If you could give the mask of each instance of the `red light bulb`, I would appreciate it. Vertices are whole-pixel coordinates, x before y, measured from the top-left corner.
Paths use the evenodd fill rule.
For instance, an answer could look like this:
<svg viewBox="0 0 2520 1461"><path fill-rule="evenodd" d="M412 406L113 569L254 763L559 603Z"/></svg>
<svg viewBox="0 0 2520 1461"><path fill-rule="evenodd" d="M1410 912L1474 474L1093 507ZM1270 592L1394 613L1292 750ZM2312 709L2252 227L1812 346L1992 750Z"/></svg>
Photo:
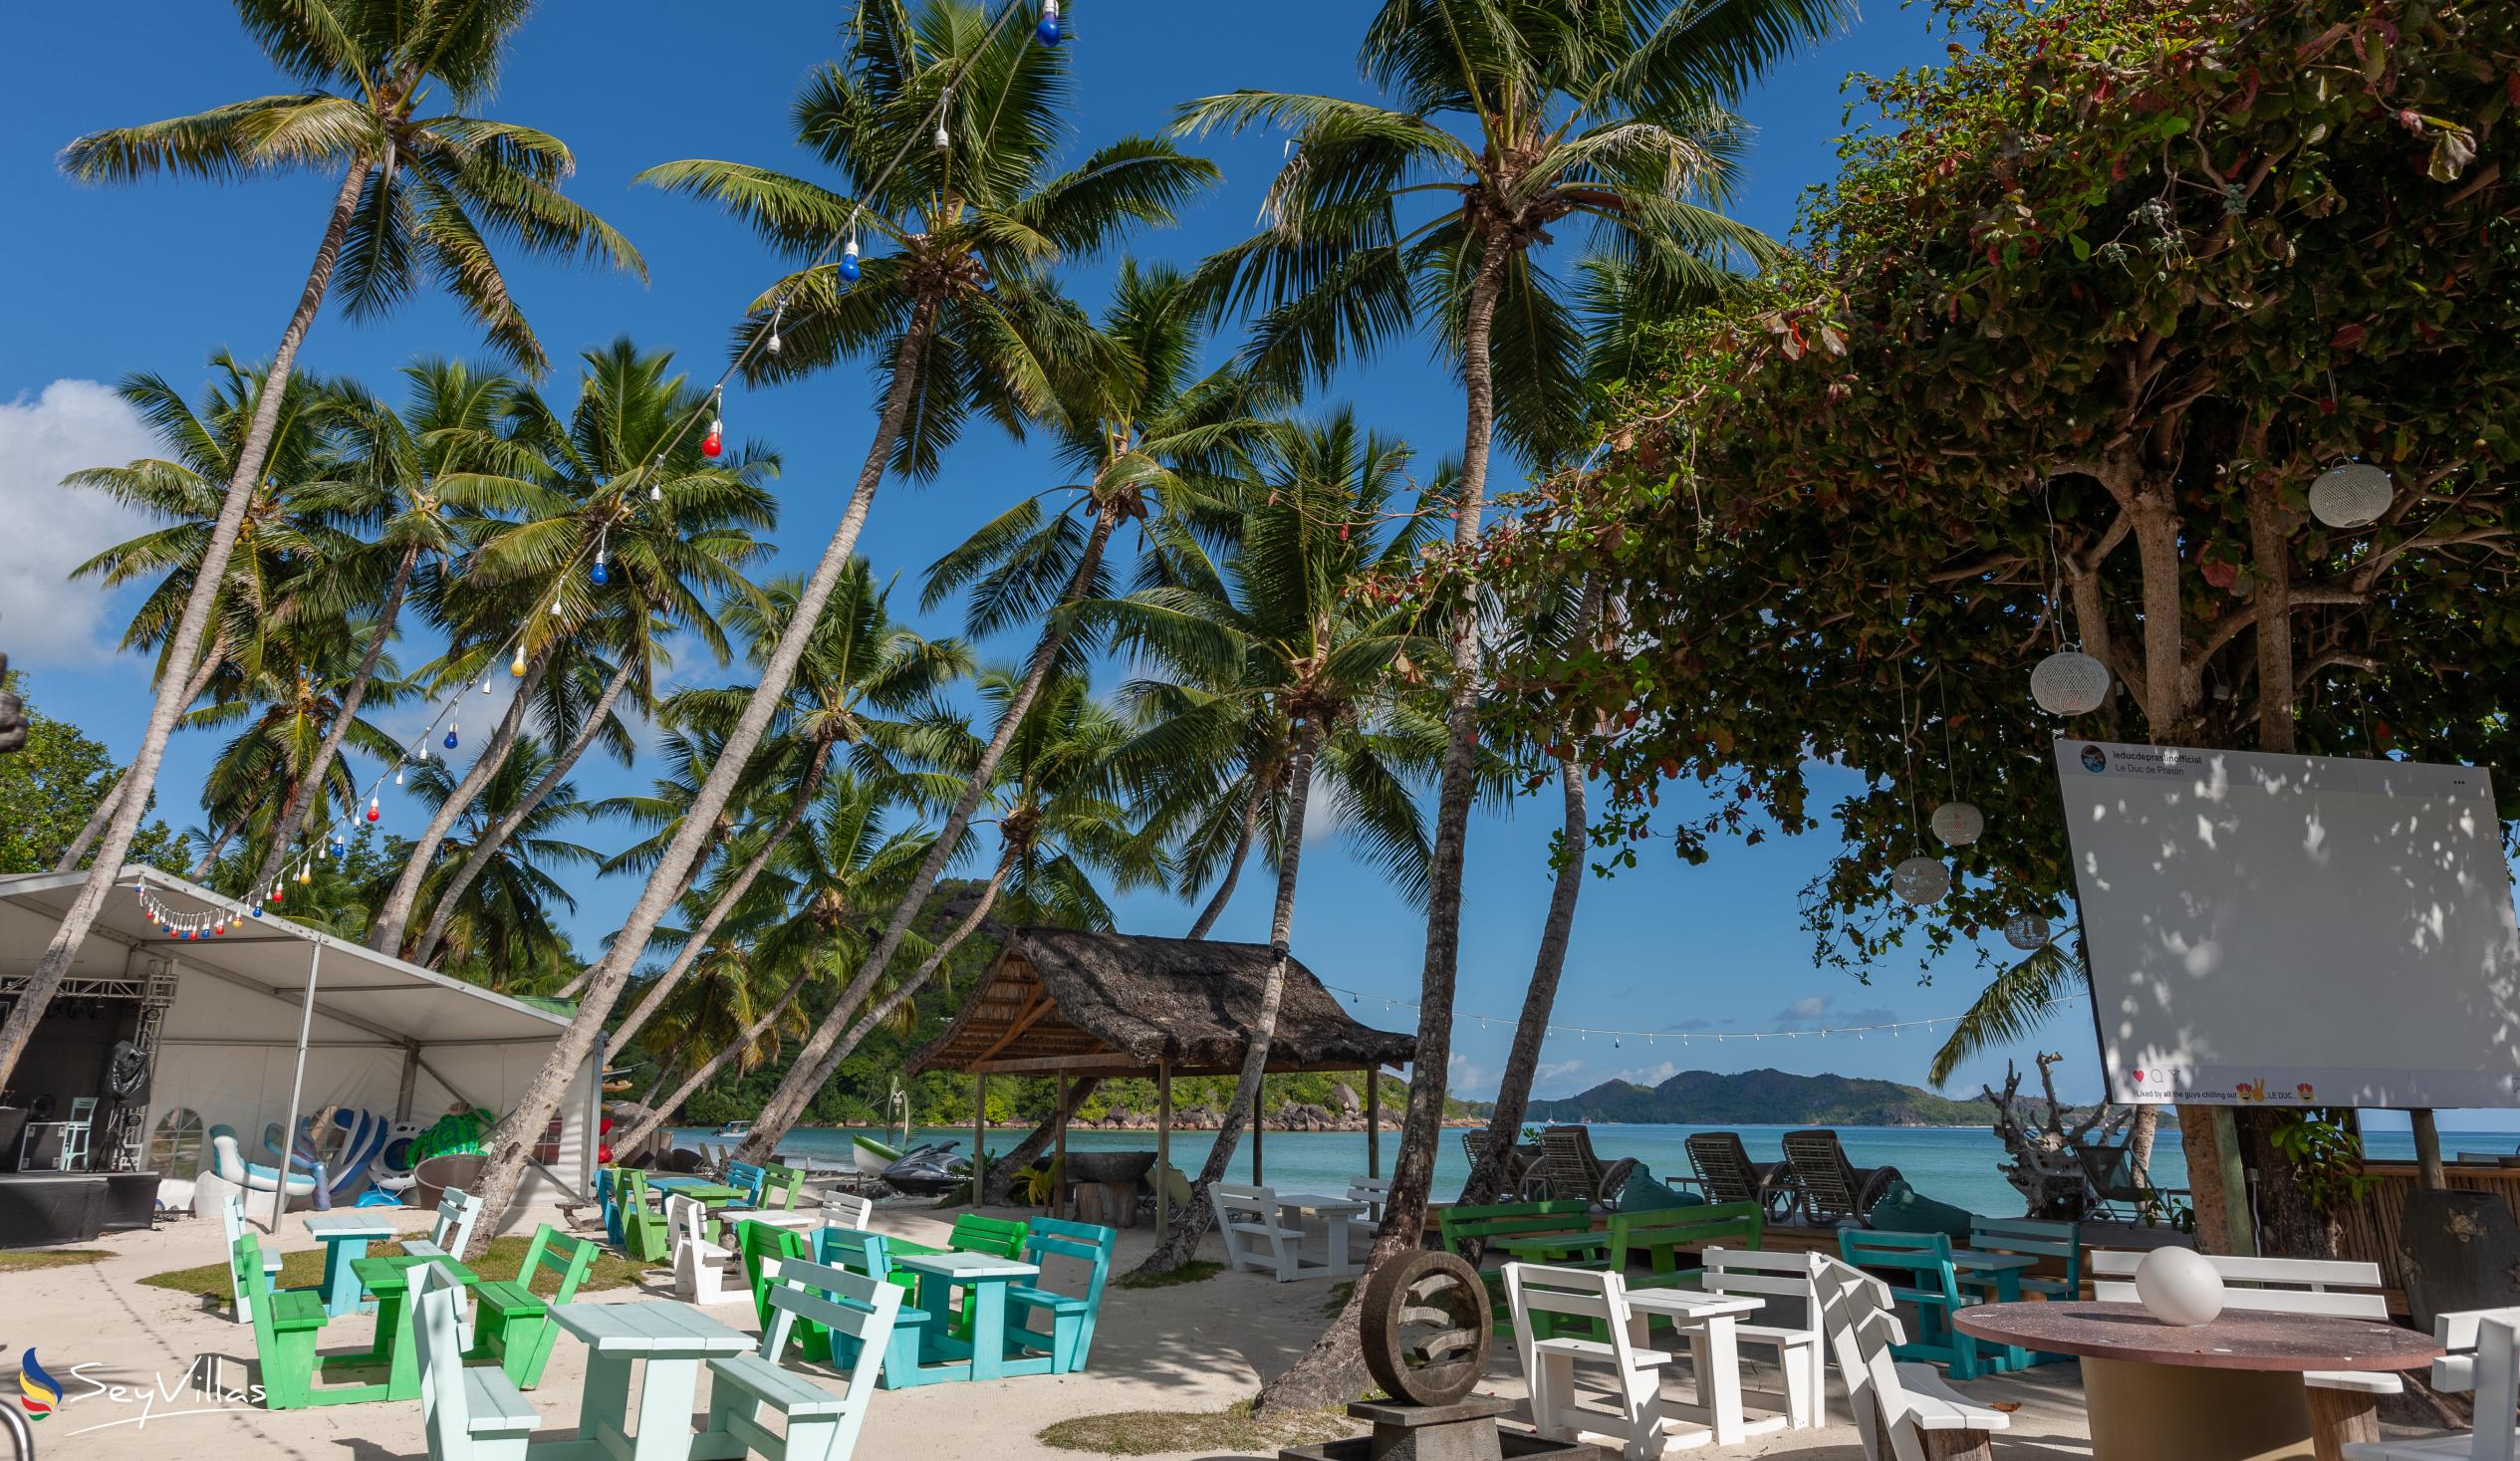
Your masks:
<svg viewBox="0 0 2520 1461"><path fill-rule="evenodd" d="M722 420L713 418L701 444L701 449L704 456L713 459L721 455L723 443L723 431Z"/></svg>
<svg viewBox="0 0 2520 1461"><path fill-rule="evenodd" d="M372 824L380 820L380 798L372 796L372 803L366 814L366 820Z"/></svg>

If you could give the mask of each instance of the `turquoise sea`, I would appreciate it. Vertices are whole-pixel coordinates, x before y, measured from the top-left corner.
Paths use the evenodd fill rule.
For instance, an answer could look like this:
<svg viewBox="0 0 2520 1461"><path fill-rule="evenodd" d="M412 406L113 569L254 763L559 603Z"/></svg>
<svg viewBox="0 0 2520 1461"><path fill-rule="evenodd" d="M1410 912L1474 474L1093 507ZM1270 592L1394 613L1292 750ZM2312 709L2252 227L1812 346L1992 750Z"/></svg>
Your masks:
<svg viewBox="0 0 2520 1461"><path fill-rule="evenodd" d="M2020 1200L1995 1168L2003 1153L1990 1128L1840 1127L1843 1141L1858 1166L1895 1165L1919 1192L1989 1216L2021 1212ZM1279 1189L1336 1193L1366 1168L1366 1138L1362 1132L1271 1132L1264 1141L1264 1177ZM1595 1124L1593 1144L1605 1159L1637 1156L1657 1175L1689 1174L1682 1140L1702 1126ZM791 1133L781 1150L824 1166L850 1163L850 1130L808 1127ZM1456 1195L1468 1166L1457 1131L1445 1132L1433 1180L1433 1197L1442 1202ZM1152 1150L1152 1131L1076 1130L1068 1136L1072 1150ZM2161 1132L2153 1169L2166 1186L2187 1186L2183 1153L2174 1127ZM2520 1134L2463 1131L2444 1134L2444 1147L2477 1152L2520 1149ZM1738 1126L1739 1133L1754 1160L1780 1160L1783 1126ZM1210 1132L1179 1131L1172 1135L1173 1164L1192 1171L1213 1144ZM2412 1159L2411 1137L2403 1132L2382 1131L2367 1138L2374 1159ZM966 1128L917 1130L913 1141L959 1141L957 1150L968 1151L972 1133ZM992 1152L1013 1147L1025 1133L1009 1129L988 1132ZM677 1128L678 1145L713 1139L710 1128ZM1229 1171L1236 1180L1248 1179L1248 1136ZM1396 1148L1397 1133L1386 1132L1382 1143L1386 1171Z"/></svg>

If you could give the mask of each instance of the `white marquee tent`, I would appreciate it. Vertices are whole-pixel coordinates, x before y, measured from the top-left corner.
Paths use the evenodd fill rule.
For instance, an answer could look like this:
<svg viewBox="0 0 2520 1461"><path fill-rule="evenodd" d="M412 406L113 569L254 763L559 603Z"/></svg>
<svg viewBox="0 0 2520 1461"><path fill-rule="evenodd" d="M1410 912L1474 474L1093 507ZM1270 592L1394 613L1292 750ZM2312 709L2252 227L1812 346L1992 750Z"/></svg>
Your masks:
<svg viewBox="0 0 2520 1461"><path fill-rule="evenodd" d="M250 1153L265 1125L339 1104L426 1124L460 1101L504 1115L513 1106L568 1026L565 1017L276 917L250 918L250 909L152 866L126 866L73 964L64 991L155 988L162 1009L144 1132L170 1111L188 1107L206 1123L232 1126ZM85 879L85 873L0 876L0 997L40 959ZM554 1159L529 1169L525 1198L557 1196L554 1186L591 1191L599 1152L600 1051L582 1068L563 1103ZM223 936L179 940L150 924L142 890L168 910L237 920Z"/></svg>

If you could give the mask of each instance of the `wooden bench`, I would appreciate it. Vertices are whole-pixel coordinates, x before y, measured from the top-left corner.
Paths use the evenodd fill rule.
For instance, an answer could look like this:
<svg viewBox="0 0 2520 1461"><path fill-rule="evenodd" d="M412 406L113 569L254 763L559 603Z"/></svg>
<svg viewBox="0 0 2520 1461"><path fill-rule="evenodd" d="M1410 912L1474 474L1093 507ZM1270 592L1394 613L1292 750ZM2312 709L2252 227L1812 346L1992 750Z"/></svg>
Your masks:
<svg viewBox="0 0 2520 1461"><path fill-rule="evenodd" d="M1820 1329L1820 1304L1806 1255L1708 1247L1702 1252L1703 1267L1695 1277L1702 1292L1758 1299L1765 1305L1762 1322L1783 1318L1775 1313L1779 1299L1798 1308L1802 1323L1736 1323L1734 1330L1736 1343L1774 1349L1783 1386L1782 1396L1789 1426L1797 1429L1825 1425L1827 1350Z"/></svg>
<svg viewBox="0 0 2520 1461"><path fill-rule="evenodd" d="M571 1237L546 1224L538 1226L513 1281L485 1281L473 1289L477 1320L468 1358L494 1361L519 1389L535 1389L556 1343L559 1332L549 1311L572 1303L600 1253L593 1241ZM549 1299L534 1294L534 1282L548 1272L555 1280Z"/></svg>
<svg viewBox="0 0 2520 1461"><path fill-rule="evenodd" d="M1593 1228L1588 1204L1579 1198L1493 1204L1444 1206L1435 1211L1441 1248L1448 1252L1463 1256L1467 1245L1510 1236L1587 1232ZM1483 1268L1481 1278L1488 1288L1495 1317L1492 1328L1499 1337L1512 1334L1512 1327L1506 1308L1507 1298L1500 1271Z"/></svg>
<svg viewBox="0 0 2520 1461"><path fill-rule="evenodd" d="M414 1339L424 1401L421 1413L429 1461L525 1461L529 1434L541 1426L541 1418L501 1368L465 1365L457 1339L455 1316L460 1295L454 1288L430 1282L435 1265L427 1265L413 1277Z"/></svg>
<svg viewBox="0 0 2520 1461"><path fill-rule="evenodd" d="M707 1434L731 1438L771 1461L845 1461L854 1451L901 1303L901 1290L866 1276L798 1259L785 1260L769 1296L772 1317L757 1352L708 1360L712 1381ZM834 1364L846 1368L846 1390L838 1395L781 1366L780 1359L797 1322L811 1322L836 1339ZM776 1434L759 1422L763 1406L781 1416L785 1431Z"/></svg>
<svg viewBox="0 0 2520 1461"><path fill-rule="evenodd" d="M1892 1306L1890 1286L1823 1253L1806 1256L1820 1305L1818 1321L1840 1369L1866 1456L1903 1461L1992 1461L1991 1432L2009 1429L2009 1413L1972 1405L1922 1363L1896 1363L1893 1356L1904 1338Z"/></svg>
<svg viewBox="0 0 2520 1461"><path fill-rule="evenodd" d="M2225 1284L2224 1308L2391 1322L2378 1264L2352 1261L2205 1256ZM2404 1382L2396 1372L2314 1370L2303 1373L2314 1413L2330 1408L2366 1410L2377 1404L2377 1397L2401 1393ZM2096 1298L2102 1302L2140 1302L2132 1277L2145 1254L2122 1250L2096 1250L2091 1258ZM2333 1400L2322 1391L2365 1397L2351 1402Z"/></svg>

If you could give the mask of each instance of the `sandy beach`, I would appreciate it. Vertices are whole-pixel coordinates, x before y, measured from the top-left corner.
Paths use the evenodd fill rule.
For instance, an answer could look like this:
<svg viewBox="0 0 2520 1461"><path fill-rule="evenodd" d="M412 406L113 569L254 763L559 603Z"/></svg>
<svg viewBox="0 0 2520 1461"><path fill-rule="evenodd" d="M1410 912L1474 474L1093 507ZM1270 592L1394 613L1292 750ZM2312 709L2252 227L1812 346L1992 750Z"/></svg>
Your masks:
<svg viewBox="0 0 2520 1461"><path fill-rule="evenodd" d="M0 1344L7 1348L11 1392L17 1358L30 1345L67 1391L63 1409L35 1427L39 1453L45 1460L149 1456L287 1456L319 1461L379 1461L424 1455L418 1402L380 1402L282 1412L203 1405L184 1383L203 1355L222 1356L231 1382L250 1372L252 1334L196 1299L135 1282L147 1275L218 1260L221 1234L216 1221L186 1219L95 1243L115 1256L92 1265L52 1268L0 1277ZM1250 1397L1260 1382L1292 1362L1318 1332L1334 1290L1326 1282L1279 1284L1254 1274L1223 1273L1202 1282L1151 1290L1110 1290L1088 1373L880 1391L857 1453L870 1461L1049 1461L1093 1454L1043 1445L1037 1432L1067 1417L1127 1410L1213 1411ZM2060 1365L1966 1385L1972 1397L2022 1403L2000 1455L2055 1457L2089 1455L2074 1368ZM1763 1436L1720 1454L1856 1461L1862 1456L1834 1383L1832 1429ZM577 1424L584 1350L564 1335L532 1402L545 1418L543 1435L569 1434ZM879 1212L874 1225L885 1232L941 1244L953 1213L895 1207ZM373 1321L349 1315L330 1324L320 1346L326 1351L367 1345ZM1509 1345L1500 1345L1482 1392L1523 1398ZM670 1298L669 1279L659 1270L641 1286L587 1297L588 1304ZM1125 1270L1151 1246L1149 1228L1123 1233L1118 1254ZM728 1303L705 1311L734 1328L756 1331L749 1305ZM1268 1451L1150 1452L1175 1458L1267 1457ZM289 1251L312 1247L293 1212L281 1245ZM1222 1257L1212 1236L1203 1256ZM120 1399L99 1387L126 1386Z"/></svg>

